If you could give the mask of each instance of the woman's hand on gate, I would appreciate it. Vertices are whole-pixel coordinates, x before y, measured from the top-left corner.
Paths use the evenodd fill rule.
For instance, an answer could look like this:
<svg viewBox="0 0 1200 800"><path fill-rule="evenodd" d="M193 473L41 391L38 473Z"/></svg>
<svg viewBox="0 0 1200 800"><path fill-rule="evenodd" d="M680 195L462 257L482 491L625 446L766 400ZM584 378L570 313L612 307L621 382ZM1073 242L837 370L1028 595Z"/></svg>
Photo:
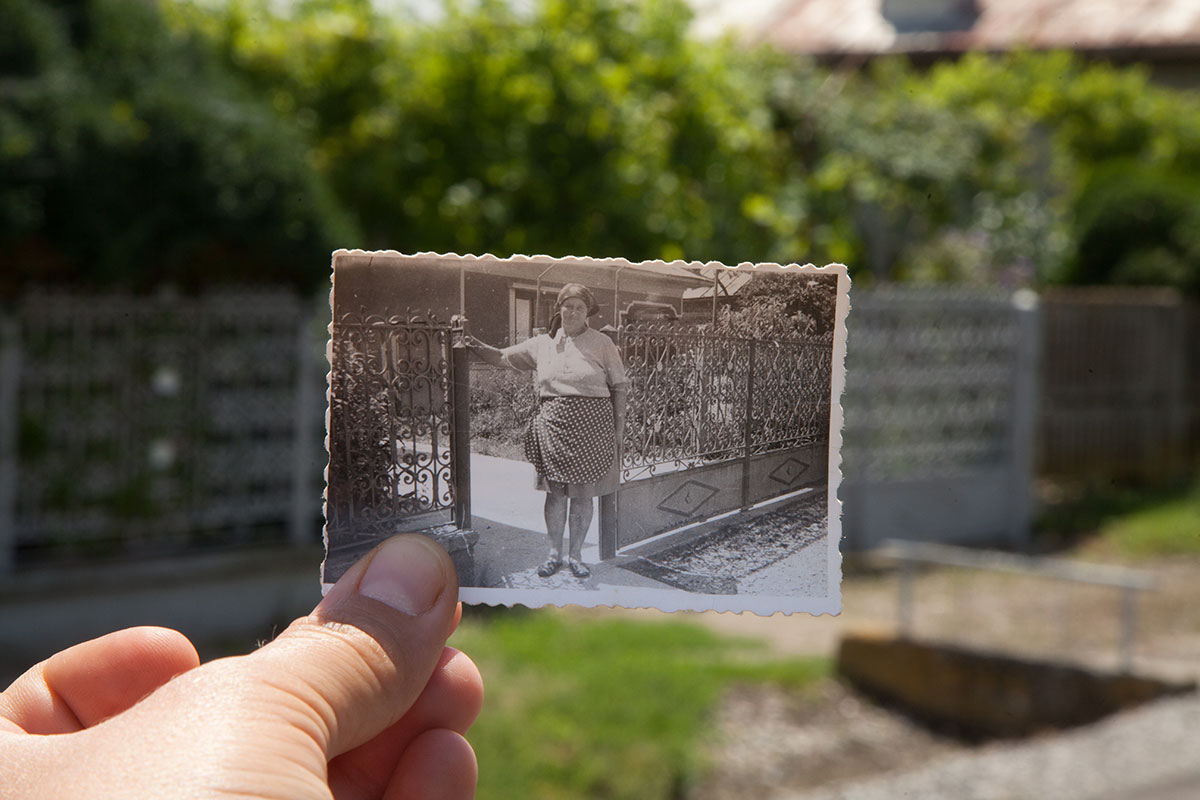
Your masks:
<svg viewBox="0 0 1200 800"><path fill-rule="evenodd" d="M433 540L414 534L390 539L350 569L309 616L296 621L275 640L252 654L199 665L195 649L181 633L159 628L128 629L64 650L25 673L0 698L0 786L15 800L51 797L98 798L226 797L281 798L468 798L474 795L477 761L463 735L477 716L483 697L479 673L466 656L444 645L460 617L455 570L447 554Z"/></svg>

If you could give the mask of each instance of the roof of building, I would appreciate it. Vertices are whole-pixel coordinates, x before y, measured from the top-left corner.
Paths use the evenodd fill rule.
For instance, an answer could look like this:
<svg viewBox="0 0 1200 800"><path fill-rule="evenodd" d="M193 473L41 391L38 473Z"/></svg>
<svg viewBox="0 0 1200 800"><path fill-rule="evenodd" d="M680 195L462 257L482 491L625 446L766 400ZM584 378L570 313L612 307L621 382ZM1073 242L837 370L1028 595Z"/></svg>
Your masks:
<svg viewBox="0 0 1200 800"><path fill-rule="evenodd" d="M1171 50L1200 48L1200 0L753 0L754 12L724 26L749 40L769 42L786 51L820 56L955 52L971 50L1003 51L1017 48L1092 51ZM692 0L697 13L696 28L700 34L712 33L741 0Z"/></svg>
<svg viewBox="0 0 1200 800"><path fill-rule="evenodd" d="M704 298L712 298L714 290L716 288L719 296L729 296L734 294L753 278L753 274L746 271L739 271L735 272L719 267L715 268L707 267L699 271L701 275L711 282L707 286L686 289L683 294L683 299L688 300ZM718 277L721 284L719 288L712 284L714 277Z"/></svg>

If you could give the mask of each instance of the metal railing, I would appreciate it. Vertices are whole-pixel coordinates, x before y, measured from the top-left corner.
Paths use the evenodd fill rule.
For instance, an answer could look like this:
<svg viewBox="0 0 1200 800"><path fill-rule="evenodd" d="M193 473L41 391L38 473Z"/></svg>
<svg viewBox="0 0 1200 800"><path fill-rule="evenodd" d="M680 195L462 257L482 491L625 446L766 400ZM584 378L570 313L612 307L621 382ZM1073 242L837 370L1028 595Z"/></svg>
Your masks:
<svg viewBox="0 0 1200 800"><path fill-rule="evenodd" d="M897 610L897 627L901 638L910 638L913 633L915 568L919 565L928 565L1010 573L1053 580L1109 587L1121 591L1121 614L1118 658L1122 671L1132 672L1138 621L1137 611L1140 592L1154 589L1155 580L1148 572L1120 566L1091 564L1058 558L1038 557L972 549L926 542L888 540L871 554L899 563Z"/></svg>

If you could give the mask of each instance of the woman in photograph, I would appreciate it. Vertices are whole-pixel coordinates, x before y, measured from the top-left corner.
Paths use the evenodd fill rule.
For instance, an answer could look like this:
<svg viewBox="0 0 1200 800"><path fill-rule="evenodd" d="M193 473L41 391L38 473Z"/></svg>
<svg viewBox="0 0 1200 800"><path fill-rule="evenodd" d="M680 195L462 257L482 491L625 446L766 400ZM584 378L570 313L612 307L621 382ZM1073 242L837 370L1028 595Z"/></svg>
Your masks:
<svg viewBox="0 0 1200 800"><path fill-rule="evenodd" d="M538 406L524 439L524 454L537 470L537 488L545 493L544 515L549 542L549 558L537 569L540 577L550 577L562 568L564 527L569 529L569 547L566 565L575 578L586 578L591 572L582 560L582 549L593 514L593 498L615 492L618 484L617 443L623 438L626 408L627 378L617 347L606 335L589 327L587 319L600 311L591 291L579 283L569 283L560 290L549 331L507 348L493 348L468 335L467 345L491 365L536 372Z"/></svg>

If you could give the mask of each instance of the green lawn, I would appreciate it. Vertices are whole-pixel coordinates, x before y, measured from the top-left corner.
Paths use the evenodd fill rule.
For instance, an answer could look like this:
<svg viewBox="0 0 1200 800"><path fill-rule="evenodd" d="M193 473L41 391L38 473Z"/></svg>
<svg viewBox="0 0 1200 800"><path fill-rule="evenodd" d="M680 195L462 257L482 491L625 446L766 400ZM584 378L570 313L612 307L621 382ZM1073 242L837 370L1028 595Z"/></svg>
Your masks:
<svg viewBox="0 0 1200 800"><path fill-rule="evenodd" d="M1134 558L1170 555L1200 554L1200 486L1187 493L1110 519L1102 523L1097 532L1098 541L1114 549L1121 555Z"/></svg>
<svg viewBox="0 0 1200 800"><path fill-rule="evenodd" d="M633 798L651 800L679 797L702 770L700 747L721 692L735 683L770 682L793 688L805 687L830 674L827 659L785 660L772 659L761 642L727 638L685 622L641 622L622 618L586 617L568 612L520 610L469 611L451 643L470 654L482 671L487 691L483 712L470 736L480 761L479 799Z"/></svg>
<svg viewBox="0 0 1200 800"><path fill-rule="evenodd" d="M1067 501L1045 509L1039 527L1047 541L1058 541L1081 555L1114 557L1130 559L1185 555L1200 555L1200 479L1188 486L1174 489L1139 489L1124 487L1092 488Z"/></svg>

